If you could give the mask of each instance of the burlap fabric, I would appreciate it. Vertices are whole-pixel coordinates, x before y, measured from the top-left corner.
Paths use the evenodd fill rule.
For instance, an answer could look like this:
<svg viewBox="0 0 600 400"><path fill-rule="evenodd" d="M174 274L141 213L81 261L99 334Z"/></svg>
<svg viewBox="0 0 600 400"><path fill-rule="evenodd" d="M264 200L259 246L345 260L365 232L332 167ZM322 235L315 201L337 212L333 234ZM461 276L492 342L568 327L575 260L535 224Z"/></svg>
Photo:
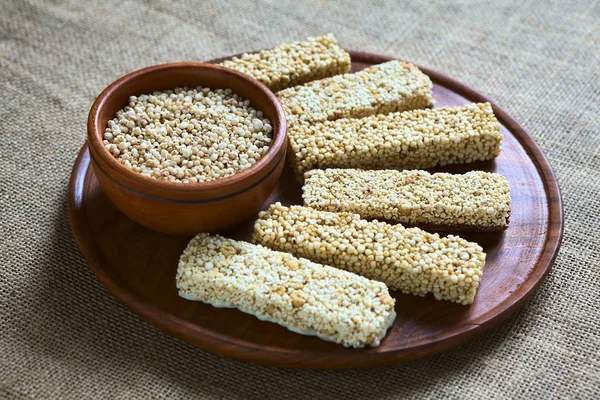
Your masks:
<svg viewBox="0 0 600 400"><path fill-rule="evenodd" d="M264 2L76 1L1 1L0 6L0 254L0 397L13 398L334 398L600 398L600 223L600 122L600 3L593 2L456 2L375 3L360 1L344 5L331 1L308 3L293 0ZM71 235L66 208L66 189L71 167L85 138L85 120L92 101L106 85L127 72L156 63L187 60L204 60L319 34L333 31L344 47L400 57L442 71L492 97L531 132L548 156L561 184L566 214L565 241L552 273L528 305L499 328L455 350L404 365L368 370L332 372L286 370L248 364L205 352L163 334L120 305L88 271Z"/></svg>

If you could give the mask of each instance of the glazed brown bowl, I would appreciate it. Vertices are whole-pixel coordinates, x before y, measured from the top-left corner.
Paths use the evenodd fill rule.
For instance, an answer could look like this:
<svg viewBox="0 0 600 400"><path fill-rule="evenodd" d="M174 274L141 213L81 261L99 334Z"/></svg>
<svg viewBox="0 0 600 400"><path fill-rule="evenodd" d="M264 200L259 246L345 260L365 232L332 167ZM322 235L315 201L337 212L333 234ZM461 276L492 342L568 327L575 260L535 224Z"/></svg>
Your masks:
<svg viewBox="0 0 600 400"><path fill-rule="evenodd" d="M218 65L192 62L156 65L133 72L119 79L106 88L94 102L90 111L87 124L88 140L93 170L104 192L117 208L134 221L149 228L166 233L191 235L201 232L219 232L254 215L274 189L283 169L287 144L285 115L277 98L268 88L249 76ZM103 137L108 121L116 116L116 112L127 105L129 96L182 87L230 88L240 96L251 101L252 105L273 123L273 138L270 148L258 162L247 169L228 177L201 183L186 183L163 181L148 177L129 169L118 162L103 145Z"/></svg>

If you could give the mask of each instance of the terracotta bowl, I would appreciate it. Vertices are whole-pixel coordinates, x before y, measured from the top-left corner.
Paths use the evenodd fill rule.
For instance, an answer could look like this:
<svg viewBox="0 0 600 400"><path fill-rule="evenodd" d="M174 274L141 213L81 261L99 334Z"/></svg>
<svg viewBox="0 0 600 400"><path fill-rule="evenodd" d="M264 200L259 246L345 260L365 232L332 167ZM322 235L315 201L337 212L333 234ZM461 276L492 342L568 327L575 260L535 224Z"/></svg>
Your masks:
<svg viewBox="0 0 600 400"><path fill-rule="evenodd" d="M276 96L262 84L250 77L236 71L213 64L187 62L158 65L135 71L114 82L103 91L93 104L88 117L87 128L92 167L103 190L110 200L128 217L146 227L166 233L191 235L201 232L215 232L223 230L254 215L274 189L283 169L287 144L285 115ZM120 164L105 148L102 139L109 120L113 118L118 110L124 108L128 103L129 96L171 89L182 86L194 87L229 88L242 97L250 100L253 106L272 122L273 138L270 148L258 162L249 168L232 176L204 183L184 183L161 181L135 172Z"/></svg>

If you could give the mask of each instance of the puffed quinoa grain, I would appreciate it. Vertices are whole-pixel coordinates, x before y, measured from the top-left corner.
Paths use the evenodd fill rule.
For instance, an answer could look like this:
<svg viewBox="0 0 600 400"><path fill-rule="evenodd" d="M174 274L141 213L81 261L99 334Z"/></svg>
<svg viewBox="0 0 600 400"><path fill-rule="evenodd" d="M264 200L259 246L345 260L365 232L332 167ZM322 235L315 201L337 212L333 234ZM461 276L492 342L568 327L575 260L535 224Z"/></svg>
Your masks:
<svg viewBox="0 0 600 400"><path fill-rule="evenodd" d="M384 282L390 289L420 296L432 293L437 300L447 300L466 305L473 302L484 267L486 255L480 246L453 235L441 238L438 234L431 234L418 228L406 228L401 225L391 225L383 222L363 220L358 214L320 211L300 206L283 207L277 202L266 211L261 212L254 228L254 241L275 250L290 252L295 255L353 272L368 278Z"/></svg>
<svg viewBox="0 0 600 400"><path fill-rule="evenodd" d="M339 47L336 38L331 34L319 37L311 37L306 40L280 45L268 50L264 50L253 54L244 54L240 57L235 57L231 60L224 61L220 64L247 74L263 83L273 91L278 91L290 87L303 84L307 82L349 72L351 63L349 54Z"/></svg>
<svg viewBox="0 0 600 400"><path fill-rule="evenodd" d="M262 246L201 233L192 239L180 258L176 278L179 295L187 299L202 301L217 307L233 307L267 321L275 322L297 333L312 335L350 347L377 346L395 319L394 300L389 294L385 284L367 279L349 272L318 264L289 254L271 250Z"/></svg>
<svg viewBox="0 0 600 400"><path fill-rule="evenodd" d="M313 169L338 168L387 169L423 169L441 165L467 163L492 159L500 154L502 137L499 124L489 103L480 103L456 107L406 111L401 113L383 114L357 119L343 119L313 124L290 124L288 130L289 143L288 162L293 169L297 180L302 182L304 172Z"/></svg>
<svg viewBox="0 0 600 400"><path fill-rule="evenodd" d="M375 65L353 74L340 75L312 82L284 90L277 93L282 103L289 125L304 123L308 124L343 118L358 118L376 114L403 111L433 106L432 85L430 78L413 65L399 61L392 61L381 64Z"/></svg>
<svg viewBox="0 0 600 400"><path fill-rule="evenodd" d="M305 182L303 188L303 197L305 205L318 210L355 213L364 218L385 220L440 230L471 230L494 231L507 229L510 213L510 192L507 179L501 175L482 171L471 171L464 174L437 173L431 174L425 171L369 170L347 169L325 169L305 172Z"/></svg>
<svg viewBox="0 0 600 400"><path fill-rule="evenodd" d="M193 89L183 88L130 97L128 106L117 112L116 118L108 122L104 135L104 143L107 149L121 164L138 173L160 180L188 183L205 182L233 175L255 164L269 149L272 138L272 124L261 112L250 106L250 101L240 97L229 89L213 89L198 87Z"/></svg>

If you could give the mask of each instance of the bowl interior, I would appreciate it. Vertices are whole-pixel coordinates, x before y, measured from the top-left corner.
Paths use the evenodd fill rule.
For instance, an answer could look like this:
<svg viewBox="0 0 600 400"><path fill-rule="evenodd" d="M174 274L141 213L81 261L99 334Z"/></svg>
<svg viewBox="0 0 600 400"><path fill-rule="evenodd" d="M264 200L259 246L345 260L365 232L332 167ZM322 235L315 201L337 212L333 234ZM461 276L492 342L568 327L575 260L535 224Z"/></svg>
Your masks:
<svg viewBox="0 0 600 400"><path fill-rule="evenodd" d="M235 93L242 97L251 101L253 107L261 111L272 122L274 135L277 135L279 122L276 108L270 96L267 87L251 84L249 80L237 72L221 67L199 63L178 63L168 65L152 67L135 72L116 82L99 108L95 123L97 135L101 139L108 122L116 116L117 111L128 105L130 95L150 94L155 91L163 91L185 86L192 88L199 86L208 87L212 89L229 88Z"/></svg>
<svg viewBox="0 0 600 400"><path fill-rule="evenodd" d="M189 62L158 65L133 72L113 83L99 97L91 110L88 126L92 155L96 155L110 168L124 179L127 186L139 186L142 191L151 190L148 186L178 191L188 191L202 188L213 189L226 186L250 177L258 171L272 163L274 155L280 151L285 142L285 118L279 101L271 91L257 81L239 72L213 64L195 63ZM228 88L243 98L250 100L253 107L263 112L263 115L271 121L273 128L273 138L270 148L260 160L251 167L232 176L204 183L188 184L160 181L142 175L128 169L116 161L103 145L103 135L109 121L116 116L117 111L128 105L130 95L150 94L155 91L163 91L180 87L194 88L198 86L207 87L213 89Z"/></svg>

